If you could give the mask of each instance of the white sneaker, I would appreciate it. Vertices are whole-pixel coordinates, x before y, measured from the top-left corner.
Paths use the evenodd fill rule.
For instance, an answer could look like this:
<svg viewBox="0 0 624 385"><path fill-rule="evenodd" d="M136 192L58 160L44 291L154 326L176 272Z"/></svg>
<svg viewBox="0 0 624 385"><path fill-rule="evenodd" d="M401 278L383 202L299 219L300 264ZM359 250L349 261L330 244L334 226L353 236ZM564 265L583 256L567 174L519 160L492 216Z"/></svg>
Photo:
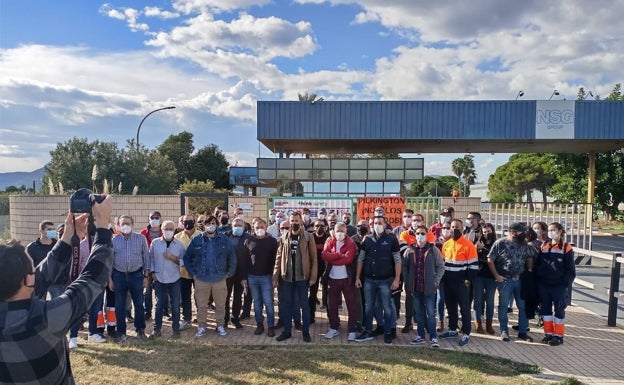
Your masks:
<svg viewBox="0 0 624 385"><path fill-rule="evenodd" d="M195 337L201 337L205 335L206 331L204 327L198 327L197 331L195 335Z"/></svg>
<svg viewBox="0 0 624 385"><path fill-rule="evenodd" d="M106 342L106 339L99 334L93 334L88 336L88 340L89 342L102 343Z"/></svg>
<svg viewBox="0 0 624 385"><path fill-rule="evenodd" d="M349 333L348 334L348 341L355 341L356 339L356 334L355 332L351 332Z"/></svg>
<svg viewBox="0 0 624 385"><path fill-rule="evenodd" d="M339 331L335 329L331 329L331 327L324 335L326 339L331 339L339 335Z"/></svg>
<svg viewBox="0 0 624 385"><path fill-rule="evenodd" d="M186 330L190 328L191 326L190 322L186 321L182 321L180 324L180 331Z"/></svg>
<svg viewBox="0 0 624 385"><path fill-rule="evenodd" d="M225 337L227 334L227 332L223 326L218 326L217 328L217 332L221 337Z"/></svg>
<svg viewBox="0 0 624 385"><path fill-rule="evenodd" d="M69 349L73 349L78 347L78 345L77 338L74 337L69 339Z"/></svg>

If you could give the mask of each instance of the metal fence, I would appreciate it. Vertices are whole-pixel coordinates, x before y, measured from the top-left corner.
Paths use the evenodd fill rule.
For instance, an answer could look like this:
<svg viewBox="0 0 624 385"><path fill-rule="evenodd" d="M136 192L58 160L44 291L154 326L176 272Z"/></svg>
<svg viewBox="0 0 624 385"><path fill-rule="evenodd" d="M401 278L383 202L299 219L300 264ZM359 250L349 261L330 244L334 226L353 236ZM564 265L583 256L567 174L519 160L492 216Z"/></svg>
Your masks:
<svg viewBox="0 0 624 385"><path fill-rule="evenodd" d="M484 220L495 225L498 232L504 234L510 224L514 222L521 222L528 225L538 221L544 222L547 224L554 222L560 223L566 231L565 240L580 248L587 249L591 249L592 235L592 221L587 219L592 217L592 205L587 203L570 203L566 204L549 202L545 204L540 202L532 203L499 203L481 202L481 215Z"/></svg>

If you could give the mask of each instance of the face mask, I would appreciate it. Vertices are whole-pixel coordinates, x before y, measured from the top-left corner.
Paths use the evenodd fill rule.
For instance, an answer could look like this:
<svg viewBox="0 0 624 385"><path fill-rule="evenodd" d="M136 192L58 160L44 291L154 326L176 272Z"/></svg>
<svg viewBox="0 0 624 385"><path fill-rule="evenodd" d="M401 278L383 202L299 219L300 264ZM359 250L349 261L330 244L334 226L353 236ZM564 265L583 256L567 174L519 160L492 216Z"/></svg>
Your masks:
<svg viewBox="0 0 624 385"><path fill-rule="evenodd" d="M324 227L319 227L318 229L317 227L316 233L318 236L319 234L319 236L324 234L325 232L325 231Z"/></svg>
<svg viewBox="0 0 624 385"><path fill-rule="evenodd" d="M244 215L242 214L239 215L238 214L236 218L242 220L244 220Z"/></svg>
<svg viewBox="0 0 624 385"><path fill-rule="evenodd" d="M442 224L450 222L450 217L444 216L440 216L440 223L442 223Z"/></svg>
<svg viewBox="0 0 624 385"><path fill-rule="evenodd" d="M150 219L150 223L149 221L151 227L156 227L160 225L160 219Z"/></svg>
<svg viewBox="0 0 624 385"><path fill-rule="evenodd" d="M229 220L229 218L227 217L221 217L220 221L223 226L224 224L224 226L228 224Z"/></svg>
<svg viewBox="0 0 624 385"><path fill-rule="evenodd" d="M284 229L282 230L281 231L281 235L283 236L289 233L287 232L290 230Z"/></svg>
<svg viewBox="0 0 624 385"><path fill-rule="evenodd" d="M541 234L541 229L533 229L537 236L540 236Z"/></svg>
<svg viewBox="0 0 624 385"><path fill-rule="evenodd" d="M304 214L302 216L304 222L308 222L310 219L310 215Z"/></svg>
<svg viewBox="0 0 624 385"><path fill-rule="evenodd" d="M276 222L279 226L284 220L285 219L281 217L277 217Z"/></svg>
<svg viewBox="0 0 624 385"><path fill-rule="evenodd" d="M344 219L343 223L345 223L347 225L351 224L350 223L350 219Z"/></svg>
<svg viewBox="0 0 624 385"><path fill-rule="evenodd" d="M358 233L362 236L366 235L368 232L368 226L360 226L358 229Z"/></svg>
<svg viewBox="0 0 624 385"><path fill-rule="evenodd" d="M184 221L183 224L184 229L188 230L192 230L194 228L195 224L196 223L192 220L186 220L188 221Z"/></svg>
<svg viewBox="0 0 624 385"><path fill-rule="evenodd" d="M126 235L130 234L132 231L132 227L129 225L122 225L121 228L122 233Z"/></svg>
<svg viewBox="0 0 624 385"><path fill-rule="evenodd" d="M266 230L261 228L257 229L255 231L256 236L261 238L265 236L266 232ZM242 231L242 228L241 229Z"/></svg>
<svg viewBox="0 0 624 385"><path fill-rule="evenodd" d="M233 227L233 228L232 232L234 236L241 236L243 234L243 230L245 230L241 227Z"/></svg>
<svg viewBox="0 0 624 385"><path fill-rule="evenodd" d="M164 233L165 240L166 239L172 239L174 235L174 231L165 230L163 233Z"/></svg>
<svg viewBox="0 0 624 385"><path fill-rule="evenodd" d="M451 230L449 229L442 229L441 231L441 235L446 238L449 238L451 235Z"/></svg>
<svg viewBox="0 0 624 385"><path fill-rule="evenodd" d="M412 227L415 229L419 226L423 225L423 222L421 221L416 221L412 222Z"/></svg>
<svg viewBox="0 0 624 385"><path fill-rule="evenodd" d="M318 219L323 220L327 217L326 216L325 214L319 214L318 217Z"/></svg>
<svg viewBox="0 0 624 385"><path fill-rule="evenodd" d="M339 232L335 233L335 238L339 241L343 241L345 238L346 234L342 232Z"/></svg>
<svg viewBox="0 0 624 385"><path fill-rule="evenodd" d="M374 229L377 234L380 235L384 232L385 228L383 225L374 225Z"/></svg>
<svg viewBox="0 0 624 385"><path fill-rule="evenodd" d="M270 220L270 221L275 222L276 218L276 215L273 214L269 216Z"/></svg>
<svg viewBox="0 0 624 385"><path fill-rule="evenodd" d="M495 241L495 235L492 233L487 233L489 234L484 234L484 236L487 242L491 242Z"/></svg>
<svg viewBox="0 0 624 385"><path fill-rule="evenodd" d="M452 232L453 230L452 236L455 241L457 241L462 235L462 231L459 229L453 229Z"/></svg>
<svg viewBox="0 0 624 385"><path fill-rule="evenodd" d="M418 234L417 236L416 234L416 239L418 243L422 243L426 241L426 235Z"/></svg>
<svg viewBox="0 0 624 385"><path fill-rule="evenodd" d="M551 239L556 239L558 236L558 232L556 231L548 231L548 237Z"/></svg>
<svg viewBox="0 0 624 385"><path fill-rule="evenodd" d="M514 237L514 238L519 241L521 242L525 240L526 236L526 234L524 233L520 233L518 234Z"/></svg>
<svg viewBox="0 0 624 385"><path fill-rule="evenodd" d="M472 221L467 219L466 218L465 223L466 227L472 227Z"/></svg>
<svg viewBox="0 0 624 385"><path fill-rule="evenodd" d="M209 234L213 234L216 230L216 225L212 224L206 226L206 232Z"/></svg>
<svg viewBox="0 0 624 385"><path fill-rule="evenodd" d="M299 231L301 226L300 225L299 223L294 223L292 224L291 225L291 229L294 231L292 232L297 232Z"/></svg>
<svg viewBox="0 0 624 385"><path fill-rule="evenodd" d="M57 234L56 230L48 230L44 233L46 233L46 237L49 239L53 239L57 238Z"/></svg>
<svg viewBox="0 0 624 385"><path fill-rule="evenodd" d="M404 218L403 221L406 227L409 227L412 223L412 219L410 218Z"/></svg>

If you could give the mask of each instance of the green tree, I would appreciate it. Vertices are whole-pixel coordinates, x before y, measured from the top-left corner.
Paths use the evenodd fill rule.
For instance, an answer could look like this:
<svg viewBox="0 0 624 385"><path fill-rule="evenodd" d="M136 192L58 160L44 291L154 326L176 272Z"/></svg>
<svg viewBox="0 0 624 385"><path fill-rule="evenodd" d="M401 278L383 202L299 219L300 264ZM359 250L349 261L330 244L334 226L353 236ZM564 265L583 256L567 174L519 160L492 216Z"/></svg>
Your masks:
<svg viewBox="0 0 624 385"><path fill-rule="evenodd" d="M476 182L476 174L474 162L474 156L468 154L461 158L457 158L452 161L451 168L452 172L457 176L457 185L460 192L463 192L463 196L470 196L470 186ZM461 182L463 177L463 183Z"/></svg>
<svg viewBox="0 0 624 385"><path fill-rule="evenodd" d="M210 180L202 181L193 180L189 182L188 180L179 187L178 193L200 193L223 194L227 194L229 191L225 189L220 189L215 187L214 181ZM190 212L202 214L211 213L216 206L224 206L226 202L221 198L188 197L188 205Z"/></svg>
<svg viewBox="0 0 624 385"><path fill-rule="evenodd" d="M322 97L318 98L316 97L319 96L315 93L310 93L306 92L302 94L298 93L298 100L301 102L320 102L324 100Z"/></svg>
<svg viewBox="0 0 624 385"><path fill-rule="evenodd" d="M105 178L113 178L121 172L120 153L116 143L112 142L101 142L97 140L90 142L85 138L80 139L74 138L62 143L58 143L55 149L50 152L51 156L51 160L45 167L45 171L44 180L52 180L54 184L61 183L67 191L75 190L82 187L92 188L93 183L91 179L93 166L97 164L99 177L98 179L99 187ZM44 184L42 188L43 192L47 192L48 185Z"/></svg>
<svg viewBox="0 0 624 385"><path fill-rule="evenodd" d="M139 195L168 195L176 192L177 178L175 167L172 161L156 150L149 150L142 146L137 149L134 140L129 140L126 147L121 153L122 170L119 175L120 181L122 184L122 193L126 194L130 194L137 185Z"/></svg>
<svg viewBox="0 0 624 385"><path fill-rule="evenodd" d="M212 180L216 188L231 190L231 186L229 182L229 175L228 170L230 165L221 150L214 144L211 144L200 149L191 157L190 162L191 166L189 180Z"/></svg>
<svg viewBox="0 0 624 385"><path fill-rule="evenodd" d="M184 181L190 177L191 161L191 156L195 149L193 143L193 134L186 131L176 135L171 135L158 147L158 151L172 161L176 170L177 176L177 184L181 185Z"/></svg>
<svg viewBox="0 0 624 385"><path fill-rule="evenodd" d="M451 196L452 189L456 186L456 177L450 176L431 177L433 176L424 176L422 180L411 183L410 187L406 192L406 196L419 196L423 197L430 196Z"/></svg>

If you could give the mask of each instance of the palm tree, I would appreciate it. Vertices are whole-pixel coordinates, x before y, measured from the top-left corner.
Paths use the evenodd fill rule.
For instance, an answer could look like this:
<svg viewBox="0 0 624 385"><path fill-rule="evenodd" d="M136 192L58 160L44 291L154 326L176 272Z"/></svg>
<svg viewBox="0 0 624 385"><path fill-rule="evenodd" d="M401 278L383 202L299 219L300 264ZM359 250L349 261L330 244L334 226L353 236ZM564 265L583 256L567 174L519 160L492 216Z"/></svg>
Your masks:
<svg viewBox="0 0 624 385"><path fill-rule="evenodd" d="M306 92L303 94L298 93L298 98L300 102L319 102L324 100L322 97L318 98L316 97L319 96L315 93L310 93Z"/></svg>
<svg viewBox="0 0 624 385"><path fill-rule="evenodd" d="M465 180L463 182L463 192L466 197L468 191L467 186L473 185L476 181L476 173L474 163L474 156L466 154L463 158L458 158L454 159L451 165L452 172L457 176L458 180L459 190L462 191L461 177Z"/></svg>

